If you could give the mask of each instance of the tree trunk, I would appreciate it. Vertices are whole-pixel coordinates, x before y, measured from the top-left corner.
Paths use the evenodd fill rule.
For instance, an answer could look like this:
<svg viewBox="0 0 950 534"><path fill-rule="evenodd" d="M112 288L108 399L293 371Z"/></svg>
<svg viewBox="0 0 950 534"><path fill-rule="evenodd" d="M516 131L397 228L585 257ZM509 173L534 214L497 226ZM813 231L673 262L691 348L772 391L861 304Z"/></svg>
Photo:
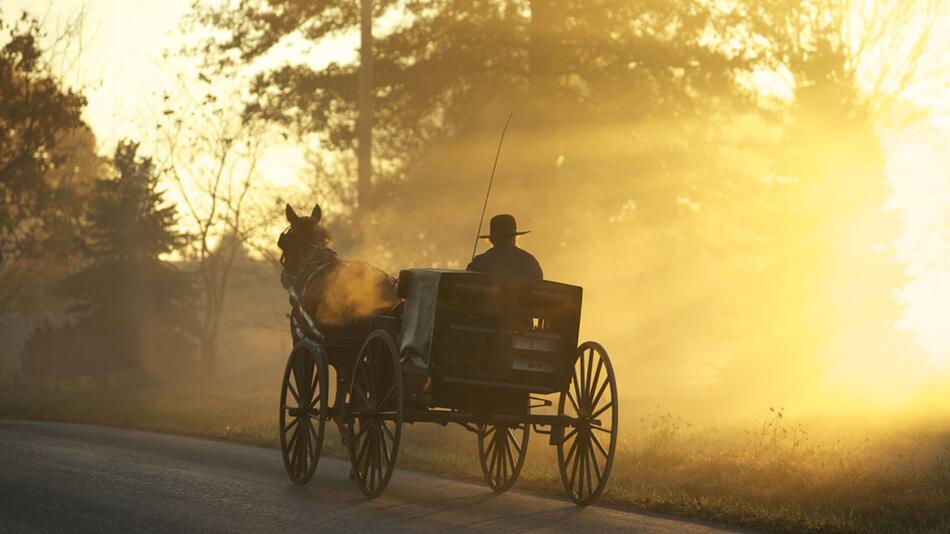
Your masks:
<svg viewBox="0 0 950 534"><path fill-rule="evenodd" d="M526 147L520 157L523 167L516 170L530 194L530 201L539 206L555 206L564 201L558 197L558 171L564 148L559 131L559 122L562 112L562 102L559 96L559 77L561 73L561 43L564 25L564 3L547 0L530 0L531 13L528 28L529 41L527 45L529 90L527 103L524 107L526 112L520 130L528 136L521 144ZM560 239L535 223L534 227L540 230L539 237L546 235L550 239Z"/></svg>
<svg viewBox="0 0 950 534"><path fill-rule="evenodd" d="M209 336L207 335L202 337L200 344L201 356L201 363L202 373L207 377L214 377L216 372L216 336Z"/></svg>
<svg viewBox="0 0 950 534"><path fill-rule="evenodd" d="M555 114L555 110L548 109L545 113L545 103L554 97L557 89L558 59L559 15L556 8L550 0L534 0L530 1L531 16L529 27L529 46L528 44L530 96L535 105L534 110L543 117Z"/></svg>
<svg viewBox="0 0 950 534"><path fill-rule="evenodd" d="M361 0L361 12L360 25L361 31L360 66L358 84L358 116L356 128L357 144L358 181L357 186L358 202L356 215L358 229L367 215L373 209L372 188L372 159L373 97L374 84L373 77L373 37L372 33L373 11L373 0Z"/></svg>

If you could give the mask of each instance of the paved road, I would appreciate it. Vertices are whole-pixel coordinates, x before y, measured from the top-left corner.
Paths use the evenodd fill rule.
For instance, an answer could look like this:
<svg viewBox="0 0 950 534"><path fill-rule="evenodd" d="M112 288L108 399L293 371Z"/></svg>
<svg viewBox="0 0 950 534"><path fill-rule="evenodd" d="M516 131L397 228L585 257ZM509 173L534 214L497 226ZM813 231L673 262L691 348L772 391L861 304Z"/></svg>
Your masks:
<svg viewBox="0 0 950 534"><path fill-rule="evenodd" d="M568 502L514 491L498 497L485 486L406 471L397 471L383 497L367 501L348 478L348 463L323 457L313 480L305 487L294 486L286 479L278 451L216 441L82 425L0 421L0 532L248 532L263 533L349 531L439 531L541 531L687 533L726 532L706 525L597 507L579 508Z"/></svg>

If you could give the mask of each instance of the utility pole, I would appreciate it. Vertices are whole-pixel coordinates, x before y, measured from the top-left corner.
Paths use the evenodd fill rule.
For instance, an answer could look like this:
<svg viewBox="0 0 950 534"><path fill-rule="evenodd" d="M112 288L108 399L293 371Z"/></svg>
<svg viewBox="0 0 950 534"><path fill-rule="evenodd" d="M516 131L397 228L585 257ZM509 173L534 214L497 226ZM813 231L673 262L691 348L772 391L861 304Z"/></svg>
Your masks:
<svg viewBox="0 0 950 534"><path fill-rule="evenodd" d="M361 33L360 62L358 84L358 115L356 127L357 141L357 163L358 167L357 200L358 204L356 217L359 222L372 208L372 140L374 96L373 64L374 60L372 27L373 19L373 0L360 0L361 5L360 22Z"/></svg>

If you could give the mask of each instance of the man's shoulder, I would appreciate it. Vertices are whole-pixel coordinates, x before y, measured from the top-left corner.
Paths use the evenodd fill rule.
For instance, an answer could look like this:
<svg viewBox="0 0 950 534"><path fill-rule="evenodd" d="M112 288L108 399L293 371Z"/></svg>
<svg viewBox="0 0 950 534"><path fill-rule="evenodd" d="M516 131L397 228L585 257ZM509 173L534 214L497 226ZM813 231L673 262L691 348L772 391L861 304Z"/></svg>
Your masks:
<svg viewBox="0 0 950 534"><path fill-rule="evenodd" d="M534 261L537 262L536 257L532 254L526 250L519 247L514 248L516 254L522 257L527 259L529 258Z"/></svg>

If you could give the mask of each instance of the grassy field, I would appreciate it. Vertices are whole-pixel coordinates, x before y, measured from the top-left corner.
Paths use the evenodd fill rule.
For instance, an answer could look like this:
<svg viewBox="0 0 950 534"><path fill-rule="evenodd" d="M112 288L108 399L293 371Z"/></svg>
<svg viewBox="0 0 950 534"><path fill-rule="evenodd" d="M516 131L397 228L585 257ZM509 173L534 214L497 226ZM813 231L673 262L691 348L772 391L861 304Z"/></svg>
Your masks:
<svg viewBox="0 0 950 534"><path fill-rule="evenodd" d="M877 532L950 532L950 421L891 425L887 431L840 421L807 427L789 423L786 413L766 408L762 423L747 427L697 428L659 410L643 419L624 423L613 472L602 502L633 508L780 531ZM0 392L0 417L93 423L239 441L264 446L276 446L276 397L272 388L129 387L126 381L76 383ZM399 466L463 478L480 479L475 437L459 428L416 425L405 431ZM534 436L519 487L559 496L562 492L553 449L541 436ZM341 458L344 453L334 426L329 427L324 452Z"/></svg>

